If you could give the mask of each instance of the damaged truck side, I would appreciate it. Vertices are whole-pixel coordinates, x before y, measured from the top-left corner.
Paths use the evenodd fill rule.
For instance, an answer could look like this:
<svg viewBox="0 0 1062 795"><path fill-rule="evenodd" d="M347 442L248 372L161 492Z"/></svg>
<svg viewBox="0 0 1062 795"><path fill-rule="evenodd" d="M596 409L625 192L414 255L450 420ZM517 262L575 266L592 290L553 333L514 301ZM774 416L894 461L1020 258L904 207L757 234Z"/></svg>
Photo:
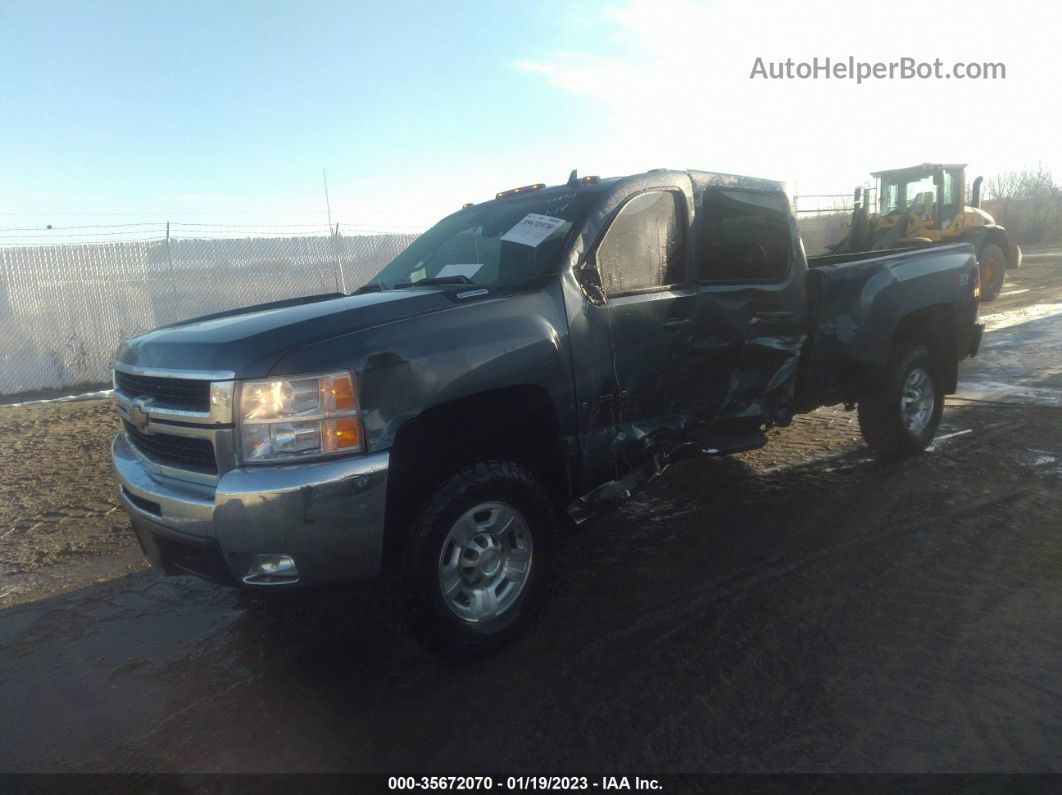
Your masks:
<svg viewBox="0 0 1062 795"><path fill-rule="evenodd" d="M981 336L976 260L970 244L832 256L808 262L782 186L776 182L696 171L660 170L622 178L573 177L559 187L527 186L460 210L426 232L359 291L278 302L181 322L125 341L115 356L115 398L124 426L111 447L122 498L146 557L168 574L187 573L252 588L286 588L384 576L399 585L408 622L428 646L458 653L492 649L520 633L544 598L552 551L567 537L562 531L618 499L679 456L725 454L765 444L764 430L827 404L857 405L863 437L884 458L916 453L930 444L947 394L956 390L959 361L977 352Z"/></svg>

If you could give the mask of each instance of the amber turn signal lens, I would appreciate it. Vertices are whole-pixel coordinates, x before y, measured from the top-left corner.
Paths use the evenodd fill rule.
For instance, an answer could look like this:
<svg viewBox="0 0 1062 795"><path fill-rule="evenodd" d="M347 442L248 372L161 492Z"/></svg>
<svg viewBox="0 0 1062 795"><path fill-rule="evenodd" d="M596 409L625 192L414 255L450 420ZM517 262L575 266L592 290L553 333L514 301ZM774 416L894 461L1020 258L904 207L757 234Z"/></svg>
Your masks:
<svg viewBox="0 0 1062 795"><path fill-rule="evenodd" d="M344 376L333 379L332 392L335 410L353 409L357 408L352 380L350 376Z"/></svg>
<svg viewBox="0 0 1062 795"><path fill-rule="evenodd" d="M359 418L339 418L325 421L323 445L325 452L331 452L344 449L356 449L361 447L361 430Z"/></svg>
<svg viewBox="0 0 1062 795"><path fill-rule="evenodd" d="M336 376L328 376L320 378L321 408L326 414L340 411L357 409L358 405L352 378L350 375L340 375Z"/></svg>

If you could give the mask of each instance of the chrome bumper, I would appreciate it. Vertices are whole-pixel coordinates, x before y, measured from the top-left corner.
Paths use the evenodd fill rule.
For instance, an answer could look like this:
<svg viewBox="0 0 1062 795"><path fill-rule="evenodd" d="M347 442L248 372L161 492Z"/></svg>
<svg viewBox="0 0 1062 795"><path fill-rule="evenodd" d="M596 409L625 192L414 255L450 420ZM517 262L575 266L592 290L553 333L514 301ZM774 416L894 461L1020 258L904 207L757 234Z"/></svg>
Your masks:
<svg viewBox="0 0 1062 795"><path fill-rule="evenodd" d="M985 329L985 323L975 323L971 343L969 355L973 357L978 355L982 342Z"/></svg>
<svg viewBox="0 0 1062 795"><path fill-rule="evenodd" d="M206 543L219 549L225 565L238 582L249 574L253 554L280 554L292 556L299 572L298 585L310 585L376 577L382 560L388 457L386 452L329 461L282 466L236 468L222 474L214 484L190 482L150 471L130 444L123 432L112 441L112 460L120 486L120 500L135 525L146 553L144 534L159 535L176 544L183 538L190 547Z"/></svg>

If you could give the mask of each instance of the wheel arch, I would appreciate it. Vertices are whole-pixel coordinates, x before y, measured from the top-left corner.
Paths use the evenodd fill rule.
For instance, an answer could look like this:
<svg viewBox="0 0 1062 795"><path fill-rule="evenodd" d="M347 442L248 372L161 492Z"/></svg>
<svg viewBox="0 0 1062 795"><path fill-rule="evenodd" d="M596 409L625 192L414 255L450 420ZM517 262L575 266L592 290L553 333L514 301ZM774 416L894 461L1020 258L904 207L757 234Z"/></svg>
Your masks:
<svg viewBox="0 0 1062 795"><path fill-rule="evenodd" d="M976 255L979 261L981 253L985 245L996 244L1004 254L1006 269L1020 267L1020 249L1011 244L1005 228L998 225L986 225L977 228L967 239L974 247Z"/></svg>
<svg viewBox="0 0 1062 795"><path fill-rule="evenodd" d="M944 394L952 394L957 390L959 354L956 314L954 306L946 303L940 303L921 308L906 315L899 320L895 328L890 350L894 353L903 347L913 344L924 344L929 347L938 365Z"/></svg>
<svg viewBox="0 0 1062 795"><path fill-rule="evenodd" d="M554 502L561 506L570 501L571 481L567 450L561 435L557 409L545 388L532 383L498 388L463 396L429 408L401 425L390 449L386 516L385 561L394 561L402 548L406 530L418 507L447 477L462 467L483 459L505 459L520 464L541 480Z"/></svg>

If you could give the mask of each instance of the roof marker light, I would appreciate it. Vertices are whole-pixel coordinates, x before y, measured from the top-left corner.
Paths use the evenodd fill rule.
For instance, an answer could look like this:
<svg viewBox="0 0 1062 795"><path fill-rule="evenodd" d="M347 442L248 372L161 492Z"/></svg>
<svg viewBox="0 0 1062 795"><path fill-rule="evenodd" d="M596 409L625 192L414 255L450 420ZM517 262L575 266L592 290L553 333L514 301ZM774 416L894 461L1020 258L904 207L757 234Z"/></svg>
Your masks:
<svg viewBox="0 0 1062 795"><path fill-rule="evenodd" d="M496 199L504 198L522 193L538 190L546 187L544 183L536 183L529 185L519 187L505 191L499 192L496 195Z"/></svg>

